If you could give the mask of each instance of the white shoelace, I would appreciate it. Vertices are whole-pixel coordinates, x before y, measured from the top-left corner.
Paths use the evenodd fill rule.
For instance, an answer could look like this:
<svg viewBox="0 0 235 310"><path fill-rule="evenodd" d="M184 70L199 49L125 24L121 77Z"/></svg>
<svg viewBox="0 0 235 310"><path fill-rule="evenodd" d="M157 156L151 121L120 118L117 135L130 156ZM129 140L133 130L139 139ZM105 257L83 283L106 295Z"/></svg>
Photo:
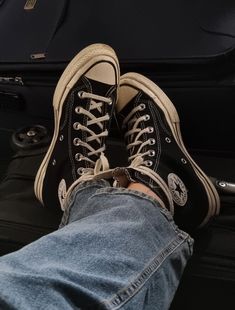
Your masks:
<svg viewBox="0 0 235 310"><path fill-rule="evenodd" d="M74 110L78 114L82 114L88 118L87 125L86 127L79 123L75 123L73 126L75 130L80 130L88 133L88 137L86 141L82 141L76 137L74 142L75 146L79 146L84 147L88 150L87 157L82 154L78 153L75 155L77 161L86 161L92 164L94 168L85 168L81 169L81 175L86 174L94 170L98 172L98 167L104 169L109 169L108 160L104 160L103 152L105 151L105 145L101 146L100 148L96 149L91 146L92 141L96 140L98 144L101 144L101 138L108 136L108 129L104 130L104 122L110 120L109 114L102 116L97 118L91 111L97 110L101 113L103 104L106 103L110 105L112 104L112 99L90 93L84 92L79 92L79 97L83 99L91 99L89 111L82 107L78 107ZM98 158L102 155L102 164L98 164L94 161L89 158L95 154ZM89 128L89 126L93 125L96 124L100 129L100 133L96 133Z"/></svg>
<svg viewBox="0 0 235 310"><path fill-rule="evenodd" d="M91 99L90 107L89 111L88 111L81 107L75 108L77 109L76 113L84 115L88 117L87 127L77 123L74 124L74 130L80 130L85 131L89 133L89 137L88 137L86 142L80 140L77 142L77 146L83 146L89 150L87 157L82 154L75 154L80 156L76 161L87 161L92 164L93 167L87 168L80 167L81 171L80 176L70 187L66 193L66 197L63 206L63 210L66 208L70 195L73 190L80 182L84 181L88 181L94 179L99 179L112 176L112 170L109 169L109 164L108 160L103 153L105 149L105 145L104 145L97 149L94 149L89 143L95 140L100 144L101 144L100 138L108 136L108 131L103 129L104 127L103 122L108 121L111 117L107 114L98 118L93 115L91 111L98 109L101 114L102 110L101 109L104 103L112 105L112 99L85 92L80 92L79 94L80 98L86 98ZM97 124L100 128L101 132L97 134L88 128L89 126L95 124ZM97 155L97 160L94 162L88 157L93 155Z"/></svg>
<svg viewBox="0 0 235 310"><path fill-rule="evenodd" d="M127 138L131 141L127 146L127 150L130 150L135 148L133 147L139 146L138 151L133 155L129 156L128 160L131 161L135 159L135 158L139 156L143 157L150 154L150 150L146 151L147 152L142 152L142 150L145 146L155 144L155 140L149 139L145 141L142 141L141 138L145 133L151 133L153 129L151 128L153 127L147 127L141 128L141 122L148 120L149 120L150 116L148 114L143 116L138 117L140 118L135 117L131 118L137 112L143 110L143 104L134 108L127 116L124 120L123 122L123 126L124 126L128 124L129 129L130 128L132 124L132 128L128 130L125 134L125 138L127 139Z"/></svg>
<svg viewBox="0 0 235 310"><path fill-rule="evenodd" d="M162 179L160 175L150 168L149 168L152 164L152 162L148 160L144 160L144 156L154 154L153 150L142 151L147 146L154 145L156 140L150 138L145 141L142 141L141 138L144 134L153 132L153 128L149 127L141 126L142 122L149 120L150 116L148 114L139 117L135 116L138 111L144 110L145 106L144 104L140 104L133 109L125 118L123 122L123 127L128 126L127 132L125 134L125 138L130 141L127 146L127 150L132 154L128 158L130 163L129 167L147 176L153 180L161 189L164 193L168 201L169 205L169 209L172 215L174 214L174 206L172 197L166 182ZM137 150L133 153L135 147L139 146Z"/></svg>

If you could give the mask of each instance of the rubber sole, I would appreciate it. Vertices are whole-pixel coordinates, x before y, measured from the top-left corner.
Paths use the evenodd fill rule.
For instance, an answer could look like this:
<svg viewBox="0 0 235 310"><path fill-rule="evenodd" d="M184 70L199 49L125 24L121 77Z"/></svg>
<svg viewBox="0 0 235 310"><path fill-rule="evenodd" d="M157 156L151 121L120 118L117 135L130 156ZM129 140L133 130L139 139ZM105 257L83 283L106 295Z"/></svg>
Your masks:
<svg viewBox="0 0 235 310"><path fill-rule="evenodd" d="M50 159L58 137L60 120L62 112L64 102L69 92L73 87L80 77L86 73L94 64L105 61L110 62L115 66L117 72L120 72L118 59L113 49L107 45L103 44L92 44L84 49L75 56L68 65L58 81L54 94L53 98L54 120L55 127L53 137L51 143L45 156L37 173L34 184L34 190L35 194L39 201L43 204L43 185L45 176Z"/></svg>
<svg viewBox="0 0 235 310"><path fill-rule="evenodd" d="M123 85L130 85L136 89L140 89L151 97L155 101L158 106L163 112L166 118L167 122L180 149L191 164L195 173L203 185L207 194L209 206L208 213L198 228L204 226L209 220L213 216L219 214L220 208L220 199L216 189L210 180L198 165L196 164L187 151L184 145L180 129L180 121L179 116L176 109L171 101L163 91L153 82L147 78L137 73L130 72L120 77L120 87ZM118 103L117 108L118 110Z"/></svg>

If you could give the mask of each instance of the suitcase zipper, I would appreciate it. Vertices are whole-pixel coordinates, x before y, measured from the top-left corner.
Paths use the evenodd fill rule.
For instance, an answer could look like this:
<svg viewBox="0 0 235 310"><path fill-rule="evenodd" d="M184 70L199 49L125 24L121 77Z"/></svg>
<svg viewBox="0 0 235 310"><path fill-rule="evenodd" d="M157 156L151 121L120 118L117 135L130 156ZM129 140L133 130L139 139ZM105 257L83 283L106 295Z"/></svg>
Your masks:
<svg viewBox="0 0 235 310"><path fill-rule="evenodd" d="M23 86L24 84L23 79L20 77L0 77L0 83L5 84L15 85L19 85Z"/></svg>

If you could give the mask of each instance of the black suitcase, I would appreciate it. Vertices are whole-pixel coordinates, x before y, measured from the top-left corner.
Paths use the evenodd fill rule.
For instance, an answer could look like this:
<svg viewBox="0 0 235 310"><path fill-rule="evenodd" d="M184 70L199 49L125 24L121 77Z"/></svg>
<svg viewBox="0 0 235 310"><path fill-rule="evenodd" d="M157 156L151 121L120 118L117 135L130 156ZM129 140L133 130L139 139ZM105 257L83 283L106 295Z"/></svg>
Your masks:
<svg viewBox="0 0 235 310"><path fill-rule="evenodd" d="M190 152L209 175L235 182L235 175L233 170L235 155L235 146L233 134L235 127L234 47L235 39L234 24L235 2L226 0L204 1L167 0L163 1L150 0L146 2L129 0L110 3L106 0L99 1L57 0L1 0L0 5L0 39L2 43L0 53L0 140L4 146L1 151L0 166L2 175L12 153L9 143L12 133L15 129L33 124L45 125L49 131L53 131L52 98L54 89L61 73L72 57L81 49L90 43L101 42L109 44L116 50L121 62L121 72L136 71L146 75L160 85L166 92L175 104L180 116L184 141ZM234 243L235 207L234 196L223 196L221 215L208 227L196 235L195 253L186 270L181 284L172 305L172 309L220 309L223 304L223 309L230 309L234 291L234 268L235 250ZM1 247L10 252L57 228L60 212L55 210L55 217L48 215L47 224L43 217L49 210L37 211L40 207L33 196L32 186L35 169L31 173L30 183L25 188L31 188L31 202L25 207L18 205L9 208L6 200L0 208L0 217L5 224L0 230ZM110 144L110 153L114 166L118 161L113 154L118 142L113 140ZM119 133L113 123L112 137L119 139ZM20 161L25 158L17 157Z"/></svg>
<svg viewBox="0 0 235 310"><path fill-rule="evenodd" d="M65 66L78 51L90 43L101 42L109 44L116 50L121 62L122 73L133 70L145 74L164 88L176 105L182 120L182 128L186 144L190 148L213 151L234 153L234 147L230 137L235 128L233 103L234 93L234 45L235 41L234 22L235 2L227 0L203 1L168 0L164 1L148 0L147 2L130 0L114 2L110 6L110 1L104 0L99 1L89 0L85 2L74 0L2 0L0 7L0 39L1 43L0 60L0 117L1 127L10 130L26 125L40 122L49 127L51 123L52 113L51 105L54 88ZM199 116L201 127L197 126Z"/></svg>
<svg viewBox="0 0 235 310"><path fill-rule="evenodd" d="M58 228L62 212L56 209L52 211L43 208L34 195L34 181L36 173L42 160L45 155L51 139L50 132L43 126L36 125L32 126L27 126L19 129L12 134L8 142L11 147L11 155L8 159L10 162L7 169L1 177L0 190L0 256L19 249L23 246Z"/></svg>

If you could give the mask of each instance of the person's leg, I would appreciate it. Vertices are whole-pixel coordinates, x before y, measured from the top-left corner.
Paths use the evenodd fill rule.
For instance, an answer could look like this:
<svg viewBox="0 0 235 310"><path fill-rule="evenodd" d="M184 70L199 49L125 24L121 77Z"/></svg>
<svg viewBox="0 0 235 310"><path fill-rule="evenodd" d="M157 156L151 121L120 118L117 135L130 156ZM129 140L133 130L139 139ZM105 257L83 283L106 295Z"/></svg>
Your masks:
<svg viewBox="0 0 235 310"><path fill-rule="evenodd" d="M54 97L55 121L55 132L50 148L39 170L35 183L36 195L45 206L60 205L65 211L60 230L42 238L34 243L17 252L1 258L0 267L0 299L4 309L128 309L168 309L185 265L192 252L192 240L188 234L178 229L174 223L172 215L166 208L173 212L173 200L170 191L164 181L154 185L151 179L145 180L146 169L140 163L141 156L149 155L155 157L153 150L144 150L147 143L135 140L128 148L134 147L130 153L129 159L135 157L129 168L114 170L113 174L118 184L123 180L130 188L112 188L103 180L97 181L102 176L106 176L108 165L103 153L105 149L105 138L108 134L112 107L115 102L118 79L118 68L116 56L110 49L103 46L96 46L77 58L62 77ZM133 190L127 177L133 168L141 174L143 182L137 178L132 181L141 184ZM138 131L138 139L143 133L143 128L137 129L136 118L129 123L134 124L134 128L130 130L130 136ZM142 188L142 183L156 193L155 197ZM162 181L161 177L154 172L154 179ZM132 107L128 104L130 118L134 113L130 111ZM120 96L128 102L129 95L127 91L126 97ZM140 150L134 146L144 143ZM138 123L148 120L144 116ZM195 187L200 182L196 180ZM105 171L101 174L102 166Z"/></svg>
<svg viewBox="0 0 235 310"><path fill-rule="evenodd" d="M168 210L158 206L158 201L139 190L132 190L121 188L111 188L105 180L83 182L74 189L68 201L69 206L66 210L62 222L61 229L38 240L19 251L0 258L0 308L5 309L104 309L168 309L178 284L185 265L192 252L192 240L188 235L177 228Z"/></svg>

